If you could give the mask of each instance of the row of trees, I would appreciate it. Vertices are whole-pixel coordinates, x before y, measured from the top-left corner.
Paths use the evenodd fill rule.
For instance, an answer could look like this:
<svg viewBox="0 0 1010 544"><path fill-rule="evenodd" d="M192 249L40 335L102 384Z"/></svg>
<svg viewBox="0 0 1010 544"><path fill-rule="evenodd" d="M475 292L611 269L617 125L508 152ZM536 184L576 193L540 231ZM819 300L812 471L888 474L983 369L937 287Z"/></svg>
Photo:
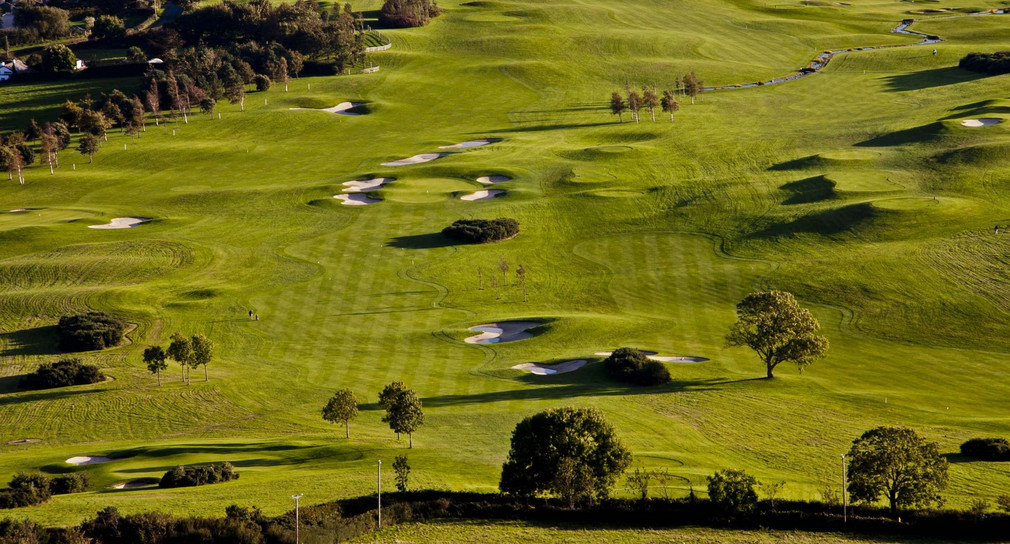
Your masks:
<svg viewBox="0 0 1010 544"><path fill-rule="evenodd" d="M681 107L677 97L690 97L692 105L696 98L703 90L703 83L693 71L685 76L677 78L673 90L664 90L660 93L656 87L643 86L641 93L631 88L629 83L625 85L625 94L616 91L612 93L610 101L611 112L619 117L619 122L623 122L623 113L628 112L636 123L640 122L642 109L648 110L651 120L655 123L655 113L657 108L669 113L670 121L674 122L674 115Z"/></svg>
<svg viewBox="0 0 1010 544"><path fill-rule="evenodd" d="M424 422L424 417L422 403L414 390L406 388L403 382L392 382L383 388L378 397L380 406L386 412L382 419L396 434L399 441L401 433L408 434L409 448L412 448L412 433L418 429ZM349 439L349 422L357 417L359 405L358 399L350 389L343 389L336 392L323 409L322 414L323 419L332 423L342 423L345 427L345 437Z"/></svg>
<svg viewBox="0 0 1010 544"><path fill-rule="evenodd" d="M150 346L143 351L143 359L149 371L157 376L158 385L161 386L161 372L168 369L167 360L170 359L180 364L182 379L186 384L190 386L190 369L203 366L205 373L205 381L209 381L207 366L213 358L213 342L204 335L196 335L188 339L177 332L171 336L171 340L167 350L157 345Z"/></svg>

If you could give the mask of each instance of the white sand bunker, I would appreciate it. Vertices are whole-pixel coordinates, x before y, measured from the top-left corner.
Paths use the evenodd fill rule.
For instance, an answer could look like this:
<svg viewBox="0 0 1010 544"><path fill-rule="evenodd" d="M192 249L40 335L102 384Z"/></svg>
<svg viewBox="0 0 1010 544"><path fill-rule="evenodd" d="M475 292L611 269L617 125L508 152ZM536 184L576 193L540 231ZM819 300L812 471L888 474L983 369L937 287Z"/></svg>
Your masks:
<svg viewBox="0 0 1010 544"><path fill-rule="evenodd" d="M672 363L699 363L709 361L709 358L689 356L661 356L656 352L640 350L649 359L654 361ZM613 352L606 351L604 352L598 352L594 353L595 356L604 357L609 357Z"/></svg>
<svg viewBox="0 0 1010 544"><path fill-rule="evenodd" d="M364 192L376 190L380 188L385 184L394 181L396 178L384 177L367 180L357 180L347 181L342 184L347 187L342 191L347 192Z"/></svg>
<svg viewBox="0 0 1010 544"><path fill-rule="evenodd" d="M404 166L429 162L449 154L447 153L423 153L410 157L390 162L382 163L382 166Z"/></svg>
<svg viewBox="0 0 1010 544"><path fill-rule="evenodd" d="M136 226L150 221L150 218L136 217L121 217L119 218L113 218L109 224L99 225L91 225L87 228L96 229L123 229L132 228Z"/></svg>
<svg viewBox="0 0 1010 544"><path fill-rule="evenodd" d="M500 139L491 138L487 139L482 139L467 141L456 144L444 146L439 146L439 149L464 149L478 147L491 144L500 141Z"/></svg>
<svg viewBox="0 0 1010 544"><path fill-rule="evenodd" d="M490 200L505 192L504 190L481 190L461 196L460 199L466 201L475 201Z"/></svg>
<svg viewBox="0 0 1010 544"><path fill-rule="evenodd" d="M27 212L27 209L23 208L17 208L9 210L9 213L23 213Z"/></svg>
<svg viewBox="0 0 1010 544"><path fill-rule="evenodd" d="M371 198L363 193L353 193L349 194L343 194L335 195L334 198L341 200L342 205L358 206L374 204L382 201L380 200Z"/></svg>
<svg viewBox="0 0 1010 544"><path fill-rule="evenodd" d="M481 332L482 334L466 338L464 342L474 344L486 344L512 342L530 338L534 335L526 331L538 326L542 323L530 321L512 321L508 322L493 323L470 327L469 330L474 331Z"/></svg>
<svg viewBox="0 0 1010 544"><path fill-rule="evenodd" d="M111 488L116 489L128 489L149 486L154 484L152 483L141 481L132 481L130 482L123 482L112 485Z"/></svg>
<svg viewBox="0 0 1010 544"><path fill-rule="evenodd" d="M310 108L297 108L299 107L289 108L292 110L306 110L321 111L336 114L351 116L363 115L360 113L347 111L360 106L364 103L354 102L342 102L336 106L329 108L320 109Z"/></svg>
<svg viewBox="0 0 1010 544"><path fill-rule="evenodd" d="M502 175L491 175L487 176L483 176L476 178L477 182L485 185L489 185L508 181L512 179L508 176Z"/></svg>
<svg viewBox="0 0 1010 544"><path fill-rule="evenodd" d="M574 371L584 366L588 361L584 359L578 359L555 364L546 365L537 363L525 363L513 366L512 369L526 370L535 375L549 375L566 373Z"/></svg>
<svg viewBox="0 0 1010 544"><path fill-rule="evenodd" d="M65 462L72 465L87 465L103 463L111 461L113 459L101 456L77 456L67 459Z"/></svg>
<svg viewBox="0 0 1010 544"><path fill-rule="evenodd" d="M962 120L961 123L962 126L975 128L980 127L997 125L1003 122L1003 119L997 118L979 118L977 119L972 119Z"/></svg>

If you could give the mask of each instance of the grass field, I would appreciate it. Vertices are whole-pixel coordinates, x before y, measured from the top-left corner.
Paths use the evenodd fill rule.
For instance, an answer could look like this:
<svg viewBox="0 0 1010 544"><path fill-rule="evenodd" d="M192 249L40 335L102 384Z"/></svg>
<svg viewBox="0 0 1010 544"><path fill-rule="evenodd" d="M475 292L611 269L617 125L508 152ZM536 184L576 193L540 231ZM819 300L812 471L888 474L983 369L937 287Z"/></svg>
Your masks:
<svg viewBox="0 0 1010 544"><path fill-rule="evenodd" d="M623 528L590 528L568 525L552 526L510 522L459 522L438 521L427 524L410 524L387 529L356 541L360 543L393 542L400 544L441 543L448 544L478 542L490 544L524 542L535 542L547 544L582 544L586 542L598 542L614 544L630 542L641 543L740 544L898 544L906 543L929 544L941 541L882 537L868 538L863 536L839 534L766 531L733 531L698 528L659 529L638 530ZM946 544L956 544L945 539Z"/></svg>
<svg viewBox="0 0 1010 544"><path fill-rule="evenodd" d="M372 492L375 461L407 451L381 421L375 397L385 383L402 379L422 397L427 418L409 453L415 487L494 490L515 422L547 407L569 405L600 407L634 453L634 466L668 468L680 478L669 494L685 494L718 468L743 468L767 481L787 481L782 496L813 499L837 478L839 456L862 431L880 424L912 425L952 454L967 437L1010 434L1007 412L1009 236L993 234L993 225L1010 223L1010 124L966 129L960 119L1007 116L1006 76L982 78L955 68L965 52L1007 49L1010 15L925 21L916 28L948 37L934 58L927 46L859 52L835 58L824 71L792 83L708 94L669 121L618 124L606 108L608 95L628 82L669 87L676 76L694 69L709 86L786 76L825 49L914 42L888 30L930 3L853 0L849 6L721 0L538 1L441 2L447 13L423 29L385 31L394 48L369 56L382 69L376 74L301 79L246 98L246 112L222 103L220 119L201 116L148 129L138 141L113 133L93 165L68 149L55 176L35 166L23 186L10 182L0 192L0 212L0 480L20 470L66 471L71 455L107 455L118 460L87 467L98 489L12 513L54 525L75 523L103 507L211 515L236 502L261 506L268 515L289 510L295 492L311 503ZM791 290L815 311L832 343L830 355L800 375L788 368L768 382L753 353L723 345L736 300L760 286ZM127 345L87 356L115 380L96 385L40 392L18 392L16 377L56 357L51 329L61 314L90 308L116 312L137 325ZM575 373L539 378L510 369L516 363L573 359L624 345L712 359L707 364L671 365L675 383L656 389L631 389L605 379L597 359ZM209 335L217 347L208 382L181 383L174 367L161 388L141 363L141 350L175 332ZM132 82L99 80L63 85L6 85L0 93L0 130L53 116L63 100ZM239 481L196 489L107 489L115 483L160 475L177 464L227 461L239 467ZM950 506L1003 494L1010 483L1010 467L952 457ZM523 233L511 242L453 247L434 234L459 217L518 218ZM463 343L472 325L515 318L543 321L535 339L478 347ZM348 439L318 417L327 397L348 386L366 403ZM529 301L510 283L500 296L478 288L477 265L493 271L501 257L528 269ZM350 208L333 199L344 180L397 177L378 192L379 204ZM503 140L415 166L384 167L380 164L482 136ZM503 197L479 203L458 200L486 174L510 175ZM367 102L369 114L351 117L288 108L330 106L346 100ZM85 228L121 216L152 217L152 222L127 231ZM943 7L982 9L993 5L952 0Z"/></svg>

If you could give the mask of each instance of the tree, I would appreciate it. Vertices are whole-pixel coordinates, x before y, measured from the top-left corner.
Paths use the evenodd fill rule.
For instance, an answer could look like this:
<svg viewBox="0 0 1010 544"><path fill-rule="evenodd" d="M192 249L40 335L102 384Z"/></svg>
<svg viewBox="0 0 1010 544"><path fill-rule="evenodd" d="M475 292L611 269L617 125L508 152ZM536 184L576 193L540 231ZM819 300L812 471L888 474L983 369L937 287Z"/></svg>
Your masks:
<svg viewBox="0 0 1010 544"><path fill-rule="evenodd" d="M826 337L816 334L820 327L818 322L808 310L799 306L793 295L787 292L773 290L748 294L736 307L738 320L732 326L726 338L729 346L747 346L754 350L766 367L767 378L774 378L774 368L784 361L795 364L800 370L826 354L829 345Z"/></svg>
<svg viewBox="0 0 1010 544"><path fill-rule="evenodd" d="M96 18L92 32L92 37L99 39L109 38L110 39L121 39L125 37L126 33L125 23L121 18L110 15L101 15Z"/></svg>
<svg viewBox="0 0 1010 544"><path fill-rule="evenodd" d="M21 173L21 155L15 147L4 145L0 147L0 166L8 172L9 180L13 180L15 174L17 174L19 182L23 184Z"/></svg>
<svg viewBox="0 0 1010 544"><path fill-rule="evenodd" d="M694 72L692 72L683 77L683 85L686 94L691 97L691 103L695 105L695 99L703 90L703 83Z"/></svg>
<svg viewBox="0 0 1010 544"><path fill-rule="evenodd" d="M288 90L289 79L290 80L288 63L286 58L281 57L280 60L273 65L272 77L274 81L279 81L284 83L285 92L289 91Z"/></svg>
<svg viewBox="0 0 1010 544"><path fill-rule="evenodd" d="M134 63L144 63L148 60L146 55L143 50L139 47L135 46L131 46L127 51L127 61Z"/></svg>
<svg viewBox="0 0 1010 544"><path fill-rule="evenodd" d="M183 382L184 380L189 386L189 382L187 370L192 358L192 345L190 340L182 336L180 333L177 332L172 335L170 344L167 351L167 356L181 365Z"/></svg>
<svg viewBox="0 0 1010 544"><path fill-rule="evenodd" d="M203 335L195 335L190 339L191 351L190 367L194 367L203 366L205 371L205 381L209 381L207 366L212 359L213 355L213 342Z"/></svg>
<svg viewBox="0 0 1010 544"><path fill-rule="evenodd" d="M413 390L407 389L396 394L386 411L386 415L381 419L388 424L397 434L404 433L408 434L409 448L412 448L412 434L424 421L421 401Z"/></svg>
<svg viewBox="0 0 1010 544"><path fill-rule="evenodd" d="M271 81L269 77L263 74L255 74L253 81L257 91L267 91L271 86Z"/></svg>
<svg viewBox="0 0 1010 544"><path fill-rule="evenodd" d="M713 503L729 513L742 513L750 511L756 505L758 497L754 487L757 483L756 479L743 471L730 469L717 472L707 478L709 498Z"/></svg>
<svg viewBox="0 0 1010 544"><path fill-rule="evenodd" d="M105 138L107 142L107 132L111 125L111 121L102 112L89 109L83 110L79 125L82 130L98 138Z"/></svg>
<svg viewBox="0 0 1010 544"><path fill-rule="evenodd" d="M41 66L43 71L48 72L69 72L76 69L77 59L75 55L71 49L65 45L57 44L45 48L42 53L42 61Z"/></svg>
<svg viewBox="0 0 1010 544"><path fill-rule="evenodd" d="M160 93L157 81L152 78L149 84L148 90L144 92L144 100L145 104L154 117L156 122L156 126L159 126L160 110Z"/></svg>
<svg viewBox="0 0 1010 544"><path fill-rule="evenodd" d="M56 161L56 157L58 144L57 137L52 133L51 129L43 132L40 138L40 150L43 155L43 159L49 167L51 174L54 174L54 169Z"/></svg>
<svg viewBox="0 0 1010 544"><path fill-rule="evenodd" d="M401 492L407 492L408 479L411 468L408 463L407 455L397 455L394 460L393 467L395 474L395 481L397 490Z"/></svg>
<svg viewBox="0 0 1010 544"><path fill-rule="evenodd" d="M671 122L674 122L674 113L680 110L680 104L676 99L674 91L668 90L664 90L661 100L661 106L663 111L669 113Z"/></svg>
<svg viewBox="0 0 1010 544"><path fill-rule="evenodd" d="M503 287L508 287L507 280L507 274L509 270L509 265L506 259L502 256L500 256L499 259L498 267L501 272L503 276Z"/></svg>
<svg viewBox="0 0 1010 544"><path fill-rule="evenodd" d="M526 418L516 426L511 439L511 446L507 461L503 465L499 488L503 493L529 497L541 492L569 493L563 486L570 484L577 488L578 479L591 481L592 497L605 498L616 479L630 464L631 454L618 438L614 429L595 408L562 407L550 409ZM556 477L561 469L581 471L584 466L587 473L574 475L567 483Z"/></svg>
<svg viewBox="0 0 1010 544"><path fill-rule="evenodd" d="M149 371L156 374L159 387L161 384L160 373L168 368L166 361L167 356L164 350L161 346L149 346L143 353L143 359L146 364Z"/></svg>
<svg viewBox="0 0 1010 544"><path fill-rule="evenodd" d="M882 495L887 499L892 513L897 513L898 508L926 506L943 503L940 494L948 485L948 463L940 454L937 444L927 441L909 428L883 426L866 431L862 436L854 441L848 455L848 489L854 500L871 503L877 501Z"/></svg>
<svg viewBox="0 0 1010 544"><path fill-rule="evenodd" d="M357 417L358 413L358 401L353 392L349 389L343 389L337 391L330 399L322 412L323 419L332 423L343 423L345 427L345 438L349 438L349 421Z"/></svg>
<svg viewBox="0 0 1010 544"><path fill-rule="evenodd" d="M623 123L623 112L627 110L628 107L622 95L618 92L613 92L611 97L610 106L612 113L619 116L619 123Z"/></svg>
<svg viewBox="0 0 1010 544"><path fill-rule="evenodd" d="M639 497L643 501L647 499L652 476L652 473L642 468L636 468L632 473L627 476L628 484L638 493Z"/></svg>
<svg viewBox="0 0 1010 544"><path fill-rule="evenodd" d="M244 83L240 81L236 81L226 88L226 95L230 102L234 104L237 103L240 105L240 111L244 111L245 87Z"/></svg>
<svg viewBox="0 0 1010 544"><path fill-rule="evenodd" d="M397 381L398 382L393 382L385 386L379 394L378 401L381 408L388 410L399 393L406 390L404 383Z"/></svg>
<svg viewBox="0 0 1010 544"><path fill-rule="evenodd" d="M594 497L595 486L593 473L587 465L565 456L559 461L557 471L552 481L552 486L555 492L568 504L569 508L574 508L576 502L591 502Z"/></svg>
<svg viewBox="0 0 1010 544"><path fill-rule="evenodd" d="M646 86L643 89L642 105L648 110L652 121L655 122L655 109L659 104L659 98L657 93L654 88L650 88Z"/></svg>
<svg viewBox="0 0 1010 544"><path fill-rule="evenodd" d="M89 156L89 164L93 164L93 156L100 150L100 141L98 137L89 133L83 135L80 139L78 149L81 154Z"/></svg>
<svg viewBox="0 0 1010 544"><path fill-rule="evenodd" d="M636 123L640 123L640 118L639 113L642 107L642 97L635 91L630 91L628 95L628 107Z"/></svg>
<svg viewBox="0 0 1010 544"><path fill-rule="evenodd" d="M212 98L208 96L200 101L199 105L201 112L205 113L212 116L214 112L216 104L216 101Z"/></svg>

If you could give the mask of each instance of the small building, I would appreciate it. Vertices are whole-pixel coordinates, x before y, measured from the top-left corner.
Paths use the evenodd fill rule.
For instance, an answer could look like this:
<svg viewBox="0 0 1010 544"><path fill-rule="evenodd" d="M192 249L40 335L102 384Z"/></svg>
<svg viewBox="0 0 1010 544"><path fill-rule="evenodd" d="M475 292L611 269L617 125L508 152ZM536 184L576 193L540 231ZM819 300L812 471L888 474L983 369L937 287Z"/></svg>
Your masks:
<svg viewBox="0 0 1010 544"><path fill-rule="evenodd" d="M0 65L0 82L4 82L10 80L14 73L14 70L6 65Z"/></svg>

